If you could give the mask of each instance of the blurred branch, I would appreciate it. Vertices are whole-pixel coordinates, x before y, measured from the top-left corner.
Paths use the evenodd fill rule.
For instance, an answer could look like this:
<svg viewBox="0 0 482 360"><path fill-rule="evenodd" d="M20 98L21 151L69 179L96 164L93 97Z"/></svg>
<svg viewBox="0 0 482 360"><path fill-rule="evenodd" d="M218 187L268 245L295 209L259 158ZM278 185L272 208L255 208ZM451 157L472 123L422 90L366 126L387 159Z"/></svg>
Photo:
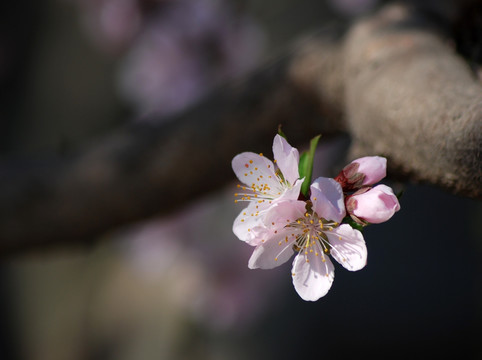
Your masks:
<svg viewBox="0 0 482 360"><path fill-rule="evenodd" d="M104 138L77 156L60 163L48 163L34 167L17 163L0 165L0 251L19 250L49 243L72 243L94 238L103 232L116 226L158 214L166 214L196 197L223 186L234 179L231 168L231 159L237 153L248 150L271 153L272 139L280 123L293 143L300 143L314 134L323 133L326 137L343 130L340 105L330 100L319 97L309 85L297 80L296 68L317 52L322 54L320 61L312 65L308 75L305 70L300 75L329 80L340 85L342 76L338 47L332 45L331 41L312 38L310 42L243 80L220 89L186 112L167 120L153 120L127 126Z"/></svg>
<svg viewBox="0 0 482 360"><path fill-rule="evenodd" d="M481 198L482 88L468 67L438 35L422 25L423 21L401 7L390 7L371 18L357 23L343 39L324 35L311 37L298 44L289 54L240 81L218 90L189 110L166 121L137 124L120 129L74 157L61 162L32 165L15 162L0 165L0 252L28 249L51 243L83 242L117 226L157 214L165 214L199 196L222 186L234 178L229 163L236 153L249 150L270 153L270 143L277 127L280 123L294 145L298 145L320 132L326 137L348 131L353 140L352 155L380 154L389 157L392 177L428 182L453 192L475 198Z"/></svg>

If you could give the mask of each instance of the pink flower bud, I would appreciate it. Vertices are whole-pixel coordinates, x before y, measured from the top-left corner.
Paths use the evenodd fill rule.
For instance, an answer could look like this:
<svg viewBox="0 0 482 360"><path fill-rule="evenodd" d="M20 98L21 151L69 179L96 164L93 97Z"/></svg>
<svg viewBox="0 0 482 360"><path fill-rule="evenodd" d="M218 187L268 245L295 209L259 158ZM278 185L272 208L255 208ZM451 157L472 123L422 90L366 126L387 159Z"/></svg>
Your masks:
<svg viewBox="0 0 482 360"><path fill-rule="evenodd" d="M386 176L386 165L387 161L386 158L377 156L370 156L357 159L353 161L345 167L335 179L337 181L342 185L343 190L347 191L359 189L363 186L375 184Z"/></svg>
<svg viewBox="0 0 482 360"><path fill-rule="evenodd" d="M358 219L370 223L381 223L388 220L401 208L397 198L390 187L383 185L379 185L375 187L367 190L363 189L359 192L347 198L346 205L347 212L356 220Z"/></svg>
<svg viewBox="0 0 482 360"><path fill-rule="evenodd" d="M357 159L352 162L358 164L357 172L365 175L362 185L370 185L374 184L378 182L386 176L386 166L387 162L386 158L378 156L368 156Z"/></svg>

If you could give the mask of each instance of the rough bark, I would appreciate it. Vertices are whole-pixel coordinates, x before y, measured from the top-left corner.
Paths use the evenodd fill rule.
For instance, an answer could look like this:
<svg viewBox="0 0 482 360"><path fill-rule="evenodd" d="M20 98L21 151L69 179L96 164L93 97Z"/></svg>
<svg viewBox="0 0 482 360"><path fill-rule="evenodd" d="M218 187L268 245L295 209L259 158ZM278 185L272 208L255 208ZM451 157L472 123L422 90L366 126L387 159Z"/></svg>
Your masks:
<svg viewBox="0 0 482 360"><path fill-rule="evenodd" d="M428 26L429 24L405 7L393 5L377 15L354 26L346 38L344 58L345 62L345 74L346 108L350 131L353 139L352 157L369 154L381 154L389 157L390 171L407 175L413 180L431 183L456 193L476 198L482 195L482 86L466 62L455 53L450 43Z"/></svg>

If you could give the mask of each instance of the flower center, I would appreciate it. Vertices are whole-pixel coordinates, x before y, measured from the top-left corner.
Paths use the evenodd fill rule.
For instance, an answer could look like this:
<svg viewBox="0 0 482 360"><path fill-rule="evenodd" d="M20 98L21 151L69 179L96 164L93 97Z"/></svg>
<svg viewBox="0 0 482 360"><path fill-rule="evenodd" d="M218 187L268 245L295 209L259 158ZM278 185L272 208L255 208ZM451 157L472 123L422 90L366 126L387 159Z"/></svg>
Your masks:
<svg viewBox="0 0 482 360"><path fill-rule="evenodd" d="M324 254L329 255L332 248L328 238L325 233L332 230L339 225L337 222L327 220L318 216L317 214L310 210L311 211L306 212L304 217L298 219L294 222L290 223L285 227L295 229L296 239L293 245L293 250L297 252L304 252L305 256L312 252L316 256L321 256L323 262L325 261ZM305 259L308 263L308 258Z"/></svg>
<svg viewBox="0 0 482 360"><path fill-rule="evenodd" d="M236 187L242 191L234 194L235 198L235 204L239 201L254 201L259 203L263 203L267 201L271 204L273 200L280 197L286 190L291 188L289 182L285 180L283 175L278 168L273 175L268 175L258 174L255 181L249 186L242 185L238 184ZM256 174L256 172L260 170L256 167L250 170L252 174Z"/></svg>

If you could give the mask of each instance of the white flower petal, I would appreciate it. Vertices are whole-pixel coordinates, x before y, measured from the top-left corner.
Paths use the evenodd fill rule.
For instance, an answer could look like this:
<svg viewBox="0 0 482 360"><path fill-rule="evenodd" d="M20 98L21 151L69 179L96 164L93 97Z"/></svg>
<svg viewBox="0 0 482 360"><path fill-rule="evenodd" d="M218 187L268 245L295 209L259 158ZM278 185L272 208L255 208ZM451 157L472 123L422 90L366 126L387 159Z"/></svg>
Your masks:
<svg viewBox="0 0 482 360"><path fill-rule="evenodd" d="M332 263L327 256L321 257L321 255L316 256L314 252L307 255L304 254L304 252L300 252L295 258L293 262L292 272L293 282L295 289L301 298L307 301L315 301L324 296L330 289L334 279L334 268Z"/></svg>
<svg viewBox="0 0 482 360"><path fill-rule="evenodd" d="M294 250L292 249L294 238L285 231L272 236L272 237L256 247L249 261L248 266L251 269L261 268L262 269L271 269L284 263L292 257Z"/></svg>
<svg viewBox="0 0 482 360"><path fill-rule="evenodd" d="M253 183L258 188L265 188L265 184L271 189L270 192L276 194L282 190L278 179L275 173L275 168L273 163L264 156L250 152L245 152L235 156L232 161L232 167L238 179L243 183L247 185L248 189L252 189Z"/></svg>
<svg viewBox="0 0 482 360"><path fill-rule="evenodd" d="M292 186L292 187L286 189L280 198L275 200L296 200L300 197L299 196L304 179L305 178L297 180L296 180Z"/></svg>
<svg viewBox="0 0 482 360"><path fill-rule="evenodd" d="M331 178L318 177L310 187L311 193L311 200L313 204L313 210L321 217L327 220L341 222L346 214L344 203L344 195L340 183Z"/></svg>
<svg viewBox="0 0 482 360"><path fill-rule="evenodd" d="M263 216L259 213L264 210L263 204L258 204L253 202L244 209L239 214L234 221L233 226L233 232L240 240L244 241L253 246L258 245L261 241L266 235L267 230L265 226L263 220Z"/></svg>
<svg viewBox="0 0 482 360"><path fill-rule="evenodd" d="M284 227L291 222L303 217L306 211L305 207L306 205L305 201L291 200L285 201L279 201L272 205L266 213L264 220L265 225L276 230L278 230Z"/></svg>
<svg viewBox="0 0 482 360"><path fill-rule="evenodd" d="M293 147L280 135L276 135L273 142L273 154L279 168L283 174L284 178L292 185L299 177L299 153L297 149Z"/></svg>
<svg viewBox="0 0 482 360"><path fill-rule="evenodd" d="M363 236L361 232L352 228L350 225L343 224L331 231L325 232L332 247L330 253L342 266L351 271L356 271L361 269L367 264L367 248Z"/></svg>

